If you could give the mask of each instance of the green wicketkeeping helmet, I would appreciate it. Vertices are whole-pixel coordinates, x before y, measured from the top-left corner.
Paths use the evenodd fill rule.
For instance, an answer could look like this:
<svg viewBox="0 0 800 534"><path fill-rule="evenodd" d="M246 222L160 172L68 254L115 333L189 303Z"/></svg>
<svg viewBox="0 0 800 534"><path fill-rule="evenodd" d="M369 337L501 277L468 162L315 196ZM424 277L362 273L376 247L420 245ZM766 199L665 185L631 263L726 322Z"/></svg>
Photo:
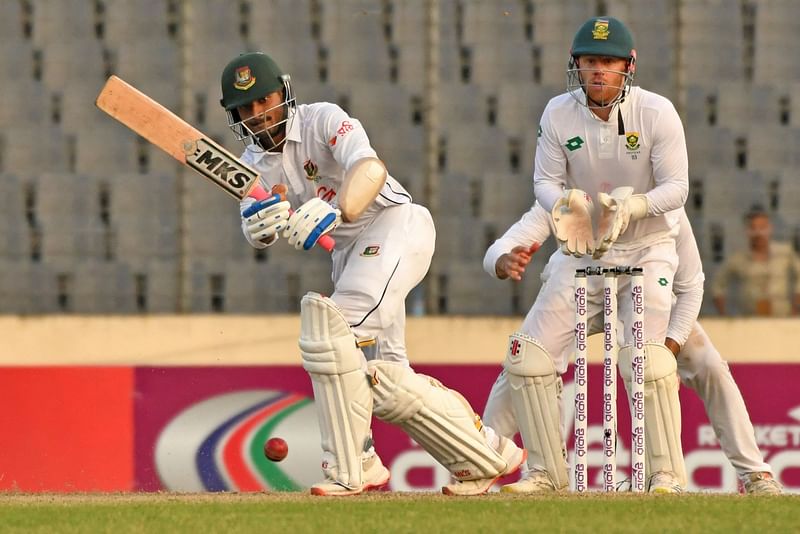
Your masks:
<svg viewBox="0 0 800 534"><path fill-rule="evenodd" d="M220 104L228 111L234 110L239 106L245 105L280 89L284 88L286 80L288 79L272 58L262 52L253 52L239 55L224 68L221 78L222 99Z"/></svg>
<svg viewBox="0 0 800 534"><path fill-rule="evenodd" d="M618 19L611 17L597 17L590 19L581 26L574 38L570 54L574 57L585 55L608 56L628 59L632 57L632 52L634 48L634 43L632 35L628 28Z"/></svg>
<svg viewBox="0 0 800 534"><path fill-rule="evenodd" d="M636 68L636 54L632 35L626 26L616 18L610 17L594 17L585 22L578 30L574 38L567 68L567 91L581 104L591 108L603 108L612 106L623 100L631 88ZM627 60L626 68L619 73L625 77L616 96L608 102L596 102L588 100L581 76L578 58L582 56L601 56L619 58Z"/></svg>

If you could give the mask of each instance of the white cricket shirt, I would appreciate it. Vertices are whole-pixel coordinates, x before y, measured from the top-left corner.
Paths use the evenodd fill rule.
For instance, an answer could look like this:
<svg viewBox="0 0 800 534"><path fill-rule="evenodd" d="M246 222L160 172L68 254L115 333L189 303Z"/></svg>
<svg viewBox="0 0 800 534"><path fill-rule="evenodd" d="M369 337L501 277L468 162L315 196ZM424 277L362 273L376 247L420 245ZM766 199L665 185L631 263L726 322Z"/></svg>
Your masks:
<svg viewBox="0 0 800 534"><path fill-rule="evenodd" d="M334 207L338 207L337 193L341 187L347 170L357 161L363 158L377 156L361 123L334 103L299 104L294 111L295 117L288 132L282 152L264 152L248 148L240 159L253 167L261 174L261 185L268 191L275 185L282 183L288 185L287 199L295 209L316 195ZM374 201L356 221L339 225L331 234L337 242L337 248L343 248L353 240L383 208L412 202L411 195L389 174L384 186ZM240 203L241 212L254 201L250 197Z"/></svg>
<svg viewBox="0 0 800 534"><path fill-rule="evenodd" d="M614 188L627 185L633 186L635 194L646 194L649 201L648 217L632 223L614 246L632 248L647 235L666 231L678 223L678 213L668 213L682 207L688 195L688 160L683 128L676 110L667 98L633 86L623 102L612 110L609 121L603 121L569 94L565 93L550 100L543 113L539 128L533 181L536 198L549 213L565 189L580 189L588 193L596 204L598 192L610 193Z"/></svg>

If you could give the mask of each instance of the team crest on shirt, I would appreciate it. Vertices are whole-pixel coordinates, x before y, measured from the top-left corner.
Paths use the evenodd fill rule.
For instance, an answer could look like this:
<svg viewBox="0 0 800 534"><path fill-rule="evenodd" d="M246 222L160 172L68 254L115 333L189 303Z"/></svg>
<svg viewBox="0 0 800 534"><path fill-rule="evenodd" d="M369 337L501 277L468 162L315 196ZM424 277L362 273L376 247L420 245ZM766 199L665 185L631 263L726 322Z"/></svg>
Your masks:
<svg viewBox="0 0 800 534"><path fill-rule="evenodd" d="M365 248L360 254L360 256L367 257L378 256L380 253L380 245L370 245L365 247Z"/></svg>
<svg viewBox="0 0 800 534"><path fill-rule="evenodd" d="M592 31L592 35L593 39L598 40L607 40L610 34L609 29L609 21L607 20L599 19L595 21L594 26Z"/></svg>
<svg viewBox="0 0 800 534"><path fill-rule="evenodd" d="M249 66L243 66L236 69L235 74L235 78L234 87L239 90L246 90L253 86L256 82L256 78L252 74L251 70Z"/></svg>
<svg viewBox="0 0 800 534"><path fill-rule="evenodd" d="M638 150L640 145L639 144L639 132L626 132L625 136L626 140L626 146L629 151Z"/></svg>
<svg viewBox="0 0 800 534"><path fill-rule="evenodd" d="M319 179L318 174L318 165L314 162L309 159L303 163L303 168L306 174L306 178L311 181L318 182Z"/></svg>
<svg viewBox="0 0 800 534"><path fill-rule="evenodd" d="M631 157L634 160L638 159L638 156L640 151L640 147L639 138L640 140L639 132L625 132L625 145L627 152Z"/></svg>

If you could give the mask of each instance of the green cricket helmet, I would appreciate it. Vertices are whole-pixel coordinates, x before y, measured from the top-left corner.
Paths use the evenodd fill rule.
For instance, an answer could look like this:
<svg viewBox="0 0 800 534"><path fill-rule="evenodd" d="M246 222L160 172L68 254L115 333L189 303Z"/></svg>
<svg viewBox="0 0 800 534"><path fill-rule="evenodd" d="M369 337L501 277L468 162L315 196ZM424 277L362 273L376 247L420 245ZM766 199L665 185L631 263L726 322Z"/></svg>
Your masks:
<svg viewBox="0 0 800 534"><path fill-rule="evenodd" d="M621 58L627 60L626 70L619 73L624 75L624 81L615 99L602 107L611 106L622 101L629 90L634 78L636 55L633 38L631 33L624 23L613 17L593 17L584 23L578 30L573 40L567 72L567 91L582 104L592 107L584 96L585 90L580 78L579 57L588 55Z"/></svg>
<svg viewBox="0 0 800 534"><path fill-rule="evenodd" d="M220 102L227 113L229 125L238 139L244 143L246 147L264 150L275 150L285 141L285 135L294 117L295 99L289 75L284 72L271 57L261 52L252 52L239 55L227 64L221 75L222 98ZM281 103L256 116L242 120L237 109L267 96L277 91L283 91L283 99ZM264 119L280 112L280 120L267 124Z"/></svg>

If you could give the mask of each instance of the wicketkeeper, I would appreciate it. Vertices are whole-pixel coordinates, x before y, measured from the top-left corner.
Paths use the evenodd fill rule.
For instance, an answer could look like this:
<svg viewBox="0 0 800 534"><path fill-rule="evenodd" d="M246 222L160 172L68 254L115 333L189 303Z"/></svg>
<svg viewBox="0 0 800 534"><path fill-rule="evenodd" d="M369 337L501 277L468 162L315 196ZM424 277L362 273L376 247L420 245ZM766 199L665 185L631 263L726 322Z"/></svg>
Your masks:
<svg viewBox="0 0 800 534"><path fill-rule="evenodd" d="M700 256L691 226L685 212L681 210L680 229L676 240L679 262L673 285L674 300L665 343L677 359L677 372L683 384L694 390L703 402L722 449L735 469L747 494L780 494L781 489L757 444L753 427L742 396L724 360L696 319L702 303L704 275ZM551 234L549 214L536 202L533 207L487 250L484 259L484 270L495 278L521 280L532 258L531 247L535 251ZM512 437L520 430L513 411L507 371L502 371L490 393L484 413L484 422L501 435ZM651 418L645 424L660 424L659 418ZM595 324L591 334L602 330L602 324ZM544 282L549 275L544 271L541 275ZM626 375L626 387L630 378Z"/></svg>
<svg viewBox="0 0 800 534"><path fill-rule="evenodd" d="M563 254L553 255L548 265L549 278L509 346L505 363L514 409L528 456L529 474L519 482L502 488L506 491L526 493L549 487L558 489L568 486L565 452L559 430L558 405L562 376L574 349L574 272L594 264L603 267L632 266L643 267L646 301L644 326L647 360L646 374L665 382L650 385L665 395L663 403L677 402L677 380L669 377L675 360L664 342L670 315L673 276L678 262L674 243L678 228L678 212L688 196L688 166L684 132L678 113L666 98L632 85L637 60L632 35L623 23L612 17L594 17L583 24L574 36L567 71L567 92L550 100L540 120L533 178L536 198L550 214ZM672 430L659 437L646 430L646 477L650 492L679 492L686 482L679 437L680 411L676 409L662 412L663 426ZM588 282L587 304L590 317L602 312L602 281L593 276ZM628 334L631 323L631 302L620 298L619 316ZM619 358L630 357L630 335L625 336ZM629 294L630 280L626 276L619 281L619 294Z"/></svg>

